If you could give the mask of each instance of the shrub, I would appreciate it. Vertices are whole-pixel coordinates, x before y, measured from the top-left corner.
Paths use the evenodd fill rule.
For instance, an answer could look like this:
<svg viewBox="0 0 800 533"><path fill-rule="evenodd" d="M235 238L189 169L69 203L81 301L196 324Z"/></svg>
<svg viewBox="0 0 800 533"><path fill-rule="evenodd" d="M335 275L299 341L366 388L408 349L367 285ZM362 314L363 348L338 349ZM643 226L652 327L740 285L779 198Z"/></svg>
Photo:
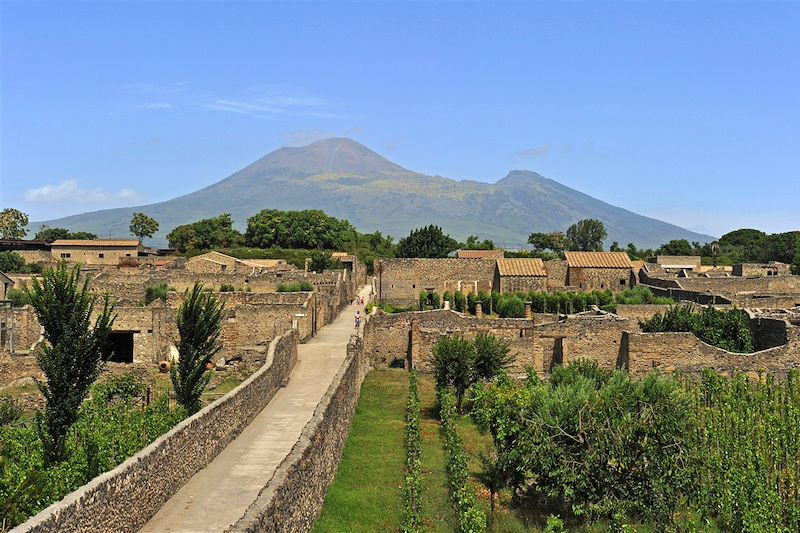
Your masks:
<svg viewBox="0 0 800 533"><path fill-rule="evenodd" d="M119 376L113 376L104 382L98 383L92 388L92 397L98 401L105 402L111 402L116 400L127 401L140 398L145 389L145 385L141 377L131 373L127 373Z"/></svg>
<svg viewBox="0 0 800 533"><path fill-rule="evenodd" d="M432 295L432 305L433 309L440 309L442 306L439 294L435 292Z"/></svg>
<svg viewBox="0 0 800 533"><path fill-rule="evenodd" d="M30 304L30 296L26 288L20 289L10 288L7 294L7 298L11 301L12 307L22 307Z"/></svg>
<svg viewBox="0 0 800 533"><path fill-rule="evenodd" d="M235 291L235 287L231 284L223 283L220 287L220 292L233 292Z"/></svg>
<svg viewBox="0 0 800 533"><path fill-rule="evenodd" d="M475 377L478 379L491 379L498 375L513 363L514 357L510 354L510 350L508 344L490 333L482 333L477 333L474 343L476 354L474 365Z"/></svg>
<svg viewBox="0 0 800 533"><path fill-rule="evenodd" d="M405 475L403 497L404 501L402 531L408 533L420 531L420 514L421 504L420 495L421 491L420 470L421 435L420 430L420 407L416 372L412 369L409 375L409 387L405 418L406 422L405 443Z"/></svg>
<svg viewBox="0 0 800 533"><path fill-rule="evenodd" d="M422 291L419 293L418 302L418 310L421 311L425 310L425 309L427 305L428 298L428 294L426 291Z"/></svg>
<svg viewBox="0 0 800 533"><path fill-rule="evenodd" d="M13 424L22 416L22 411L13 398L9 397L3 397L0 400L0 427Z"/></svg>
<svg viewBox="0 0 800 533"><path fill-rule="evenodd" d="M299 280L301 281L290 283L283 283L278 285L276 291L279 292L308 292L313 291L313 285L309 282L305 280Z"/></svg>
<svg viewBox="0 0 800 533"><path fill-rule="evenodd" d="M168 287L166 283L161 283L154 285L148 286L145 291L145 297L144 301L145 305L148 305L157 299L161 299L165 303L167 299Z"/></svg>
<svg viewBox="0 0 800 533"><path fill-rule="evenodd" d="M497 310L499 315L503 318L520 318L524 317L524 303L517 295L512 295L508 296L501 296L499 301Z"/></svg>
<svg viewBox="0 0 800 533"><path fill-rule="evenodd" d="M475 380L475 365L476 353L474 344L460 336L453 336L449 335L440 338L432 349L431 363L433 367L437 388L445 389L450 388L454 389L457 401L459 412L461 411L463 399L466 391Z"/></svg>
<svg viewBox="0 0 800 533"><path fill-rule="evenodd" d="M711 307L704 308L699 312L694 312L691 305L671 307L663 313L658 313L648 320L639 323L641 330L647 332L691 332L705 342L712 345L731 352L750 353L754 352L754 344L747 314L742 310L737 309L727 310L717 310Z"/></svg>
<svg viewBox="0 0 800 533"><path fill-rule="evenodd" d="M456 291L454 294L454 307L456 311L464 313L466 306L466 299L464 295L461 291Z"/></svg>

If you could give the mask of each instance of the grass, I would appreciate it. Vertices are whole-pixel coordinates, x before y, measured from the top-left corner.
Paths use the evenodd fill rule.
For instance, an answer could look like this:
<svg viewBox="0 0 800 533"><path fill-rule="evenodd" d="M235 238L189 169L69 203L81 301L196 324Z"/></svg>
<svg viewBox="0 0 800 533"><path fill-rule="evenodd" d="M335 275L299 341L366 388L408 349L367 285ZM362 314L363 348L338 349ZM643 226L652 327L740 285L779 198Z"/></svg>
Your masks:
<svg viewBox="0 0 800 533"><path fill-rule="evenodd" d="M335 479L328 490L321 514L314 527L315 532L357 532L398 531L401 522L404 457L403 443L404 429L404 411L408 384L407 373L402 370L383 370L369 372L363 383L352 426Z"/></svg>

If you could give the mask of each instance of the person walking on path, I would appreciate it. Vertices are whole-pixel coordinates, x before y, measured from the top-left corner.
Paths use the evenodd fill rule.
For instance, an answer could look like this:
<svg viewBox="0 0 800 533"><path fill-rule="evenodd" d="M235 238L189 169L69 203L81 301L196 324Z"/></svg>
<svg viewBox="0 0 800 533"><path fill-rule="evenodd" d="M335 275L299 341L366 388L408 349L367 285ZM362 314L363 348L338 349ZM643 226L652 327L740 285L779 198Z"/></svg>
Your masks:
<svg viewBox="0 0 800 533"><path fill-rule="evenodd" d="M355 329L358 330L359 330L360 325L361 321L361 317L360 312L358 309L355 316Z"/></svg>

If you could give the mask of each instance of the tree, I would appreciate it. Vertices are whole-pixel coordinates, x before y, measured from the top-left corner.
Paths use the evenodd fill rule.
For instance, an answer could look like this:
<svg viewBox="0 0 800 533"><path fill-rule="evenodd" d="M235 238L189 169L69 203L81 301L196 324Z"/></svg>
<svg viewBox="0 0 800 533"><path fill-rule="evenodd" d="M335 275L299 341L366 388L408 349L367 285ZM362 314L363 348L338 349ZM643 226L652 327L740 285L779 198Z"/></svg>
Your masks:
<svg viewBox="0 0 800 533"><path fill-rule="evenodd" d="M482 241L478 241L479 237L476 235L469 235L466 241L463 246L460 247L463 249L486 250L493 250L495 247L493 240L485 239Z"/></svg>
<svg viewBox="0 0 800 533"><path fill-rule="evenodd" d="M342 268L341 262L333 259L330 253L327 253L321 250L314 250L309 254L308 263L309 270L321 273L327 270Z"/></svg>
<svg viewBox="0 0 800 533"><path fill-rule="evenodd" d="M595 219L583 219L569 227L566 233L566 237L570 245L570 249L584 251L602 251L603 240L607 237L607 233L602 221Z"/></svg>
<svg viewBox="0 0 800 533"><path fill-rule="evenodd" d="M177 312L177 327L180 338L178 345L179 361L171 367L171 378L177 401L186 408L191 415L201 408L200 398L211 377L211 373L207 371L207 366L213 357L221 348L218 343L222 327L222 317L223 303L218 301L212 293L203 290L203 284L197 281L191 290L184 293L184 299Z"/></svg>
<svg viewBox="0 0 800 533"><path fill-rule="evenodd" d="M224 214L217 217L205 219L189 224L179 226L172 230L167 236L170 246L183 253L189 250L196 250L231 247L244 244L244 237L232 227L233 222L230 214Z"/></svg>
<svg viewBox="0 0 800 533"><path fill-rule="evenodd" d="M401 257L430 258L443 258L458 247L458 243L448 235L445 235L440 227L434 225L431 225L411 231L407 237L401 239L397 245L396 256Z"/></svg>
<svg viewBox="0 0 800 533"><path fill-rule="evenodd" d="M0 212L0 238L5 239L21 239L25 237L26 233L25 227L28 225L28 217L25 213L13 208L6 208Z"/></svg>
<svg viewBox="0 0 800 533"><path fill-rule="evenodd" d="M687 256L693 254L693 246L685 239L673 239L667 243L663 244L658 251L659 254L664 255Z"/></svg>
<svg viewBox="0 0 800 533"><path fill-rule="evenodd" d="M158 231L159 227L159 223L151 217L143 213L135 212L132 217L129 228L130 232L141 240L145 237L152 238L154 233Z"/></svg>
<svg viewBox="0 0 800 533"><path fill-rule="evenodd" d="M614 252L618 252L622 251L622 249L617 241L613 241L610 247L609 246L609 251Z"/></svg>
<svg viewBox="0 0 800 533"><path fill-rule="evenodd" d="M477 379L491 380L502 372L513 363L515 358L510 353L510 349L508 344L490 333L477 333L474 343L476 353L475 364L475 375Z"/></svg>
<svg viewBox="0 0 800 533"><path fill-rule="evenodd" d="M245 237L248 246L264 248L276 247L308 249L339 249L346 242L354 241L357 233L354 227L346 220L342 220L329 216L320 210L282 211L271 209L266 209L249 218Z"/></svg>
<svg viewBox="0 0 800 533"><path fill-rule="evenodd" d="M535 233L531 233L528 239L528 243L533 245L534 249L541 251L551 250L556 253L563 253L567 245L566 237L562 232L542 233L539 232Z"/></svg>
<svg viewBox="0 0 800 533"><path fill-rule="evenodd" d="M52 228L44 224L35 235L33 240L38 240L50 242L61 239L84 240L92 240L97 239L97 235L87 232L71 232L67 229L58 227Z"/></svg>
<svg viewBox="0 0 800 533"><path fill-rule="evenodd" d="M448 335L439 339L432 349L432 364L437 387L454 389L459 413L461 413L463 400L466 391L474 381L475 372L474 367L476 353L474 344L460 336Z"/></svg>
<svg viewBox="0 0 800 533"><path fill-rule="evenodd" d="M110 303L107 293L104 298L102 308L92 327L90 319L98 297L90 295L88 279L79 283L80 267L76 266L69 271L65 263L60 263L56 268L45 270L41 280L33 277L30 301L42 326L47 344L39 350L35 357L47 380L37 384L46 401L44 413L37 413L37 430L43 444L46 464L52 465L65 459L65 442L67 431L77 421L79 409L92 383L97 379L102 367L104 350L116 316L112 314L114 306Z"/></svg>

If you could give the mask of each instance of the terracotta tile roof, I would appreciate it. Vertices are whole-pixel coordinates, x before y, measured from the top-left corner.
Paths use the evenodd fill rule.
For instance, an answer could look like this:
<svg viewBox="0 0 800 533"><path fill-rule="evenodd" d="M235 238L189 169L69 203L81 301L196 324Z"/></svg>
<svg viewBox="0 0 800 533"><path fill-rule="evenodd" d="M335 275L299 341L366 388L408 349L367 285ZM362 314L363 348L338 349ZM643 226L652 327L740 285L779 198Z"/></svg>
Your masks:
<svg viewBox="0 0 800 533"><path fill-rule="evenodd" d="M656 260L657 264L663 268L698 268L701 264L701 256L674 256L663 255L657 256Z"/></svg>
<svg viewBox="0 0 800 533"><path fill-rule="evenodd" d="M285 260L279 259L248 259L246 260L237 260L239 263L260 268L272 268L281 265L285 265Z"/></svg>
<svg viewBox="0 0 800 533"><path fill-rule="evenodd" d="M504 256L503 250L496 249L492 250L479 250L466 249L462 250L457 250L456 257L460 259L502 259Z"/></svg>
<svg viewBox="0 0 800 533"><path fill-rule="evenodd" d="M547 276L542 258L511 258L509 259L497 259L497 266L500 276L529 276L542 277Z"/></svg>
<svg viewBox="0 0 800 533"><path fill-rule="evenodd" d="M631 261L631 262L634 272L638 272L645 267L645 261L637 260L635 261Z"/></svg>
<svg viewBox="0 0 800 533"><path fill-rule="evenodd" d="M50 246L71 246L94 247L138 247L140 243L138 240L83 240L59 239L52 242Z"/></svg>
<svg viewBox="0 0 800 533"><path fill-rule="evenodd" d="M576 268L623 268L628 269L632 268L631 262L626 252L587 252L572 251L564 253L569 267Z"/></svg>

